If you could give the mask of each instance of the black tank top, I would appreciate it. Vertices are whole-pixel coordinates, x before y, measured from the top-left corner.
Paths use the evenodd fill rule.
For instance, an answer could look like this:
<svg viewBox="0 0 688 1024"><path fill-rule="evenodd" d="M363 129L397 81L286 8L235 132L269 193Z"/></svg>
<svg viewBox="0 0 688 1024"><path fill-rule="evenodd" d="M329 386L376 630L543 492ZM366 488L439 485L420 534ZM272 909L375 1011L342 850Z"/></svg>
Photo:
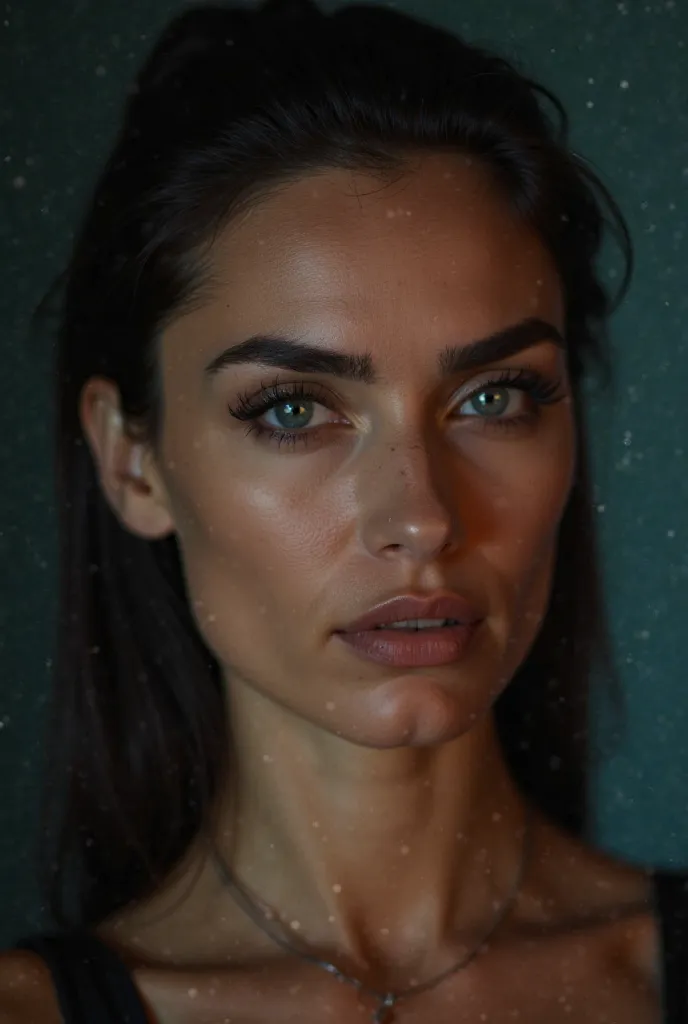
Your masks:
<svg viewBox="0 0 688 1024"><path fill-rule="evenodd" d="M30 950L42 957L51 972L64 1024L150 1024L145 1010L129 972L117 955L96 938L86 935L40 935L21 941L16 948ZM663 873L655 876L655 902L661 937L663 973L662 1024L688 1024L688 875Z"/></svg>

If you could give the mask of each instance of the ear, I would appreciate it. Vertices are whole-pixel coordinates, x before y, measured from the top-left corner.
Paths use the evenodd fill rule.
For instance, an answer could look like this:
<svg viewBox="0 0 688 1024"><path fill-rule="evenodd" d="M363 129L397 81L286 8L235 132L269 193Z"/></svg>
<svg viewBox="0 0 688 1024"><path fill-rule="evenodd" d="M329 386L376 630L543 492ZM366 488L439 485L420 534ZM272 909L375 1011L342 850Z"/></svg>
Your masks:
<svg viewBox="0 0 688 1024"><path fill-rule="evenodd" d="M123 526L136 535L149 540L159 539L175 531L169 508L168 496L148 443L137 437L128 427L121 412L119 391L112 382L101 378L91 378L82 391L79 411L82 426L98 471L101 488L106 499Z"/></svg>

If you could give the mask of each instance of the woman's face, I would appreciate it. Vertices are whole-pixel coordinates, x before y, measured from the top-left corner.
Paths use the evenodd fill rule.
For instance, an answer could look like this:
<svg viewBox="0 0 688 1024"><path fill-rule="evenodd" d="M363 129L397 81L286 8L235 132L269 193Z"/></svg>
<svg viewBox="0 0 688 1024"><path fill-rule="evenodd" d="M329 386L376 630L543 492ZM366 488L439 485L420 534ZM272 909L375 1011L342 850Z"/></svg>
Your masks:
<svg viewBox="0 0 688 1024"><path fill-rule="evenodd" d="M164 406L158 468L181 549L195 619L238 697L243 687L332 733L371 747L433 744L456 737L487 711L527 653L547 608L559 525L573 480L575 435L562 335L564 312L560 282L550 257L533 232L516 219L480 165L458 156L433 156L391 186L363 173L331 170L282 186L223 232L211 249L211 282L203 304L166 329L160 351ZM379 603L400 595L434 596L439 590L465 596L482 619L462 655L434 665L381 664L343 640L339 632ZM529 325L471 367L464 366L468 346L531 320ZM295 343L314 350L306 361Z"/></svg>

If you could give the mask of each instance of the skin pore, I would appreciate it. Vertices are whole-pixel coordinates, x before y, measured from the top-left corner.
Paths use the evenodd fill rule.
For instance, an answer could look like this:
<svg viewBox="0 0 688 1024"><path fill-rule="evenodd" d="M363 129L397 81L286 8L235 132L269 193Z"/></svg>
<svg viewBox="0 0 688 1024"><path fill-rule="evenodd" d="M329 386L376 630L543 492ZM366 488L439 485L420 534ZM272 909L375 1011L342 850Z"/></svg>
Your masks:
<svg viewBox="0 0 688 1024"><path fill-rule="evenodd" d="M115 388L93 380L83 396L82 417L107 496L126 528L150 538L176 532L198 626L225 671L235 765L217 815L217 843L236 875L321 955L378 988L405 988L445 970L475 943L513 886L522 856L524 807L499 750L490 708L530 649L546 610L560 524L575 470L574 410L568 387L562 289L552 259L533 231L515 216L483 167L458 155L415 159L402 179L388 185L367 174L329 169L282 186L225 228L210 250L211 278L203 303L167 328L159 346L164 415L158 446L143 446L123 429ZM654 933L645 876L581 846L535 815L531 858L517 903L486 954L432 992L401 1004L393 1020L448 1022L465 1009L470 1020L529 1021L654 1021ZM144 906L128 909L103 925L100 933L129 960L156 1022L365 1020L371 1001L277 949L237 908L199 840L169 883ZM453 590L474 602L484 618L461 662L436 668L394 669L367 661L344 645L335 632L391 596ZM302 372L221 357L256 336L276 336L357 359L365 373ZM520 351L461 372L448 354L525 322L539 322ZM257 420L236 417L255 408L266 389L276 403Z"/></svg>

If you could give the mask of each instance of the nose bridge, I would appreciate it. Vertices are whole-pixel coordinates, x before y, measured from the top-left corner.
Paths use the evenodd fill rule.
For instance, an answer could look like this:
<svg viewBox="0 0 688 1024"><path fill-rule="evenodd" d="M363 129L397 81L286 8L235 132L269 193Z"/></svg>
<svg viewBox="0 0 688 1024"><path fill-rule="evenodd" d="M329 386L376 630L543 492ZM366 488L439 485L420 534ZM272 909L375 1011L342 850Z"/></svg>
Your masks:
<svg viewBox="0 0 688 1024"><path fill-rule="evenodd" d="M369 472L361 487L361 526L364 545L373 555L405 553L407 557L420 561L428 561L457 543L460 527L453 497L452 474L439 438L436 442L418 429L385 441L369 461Z"/></svg>

